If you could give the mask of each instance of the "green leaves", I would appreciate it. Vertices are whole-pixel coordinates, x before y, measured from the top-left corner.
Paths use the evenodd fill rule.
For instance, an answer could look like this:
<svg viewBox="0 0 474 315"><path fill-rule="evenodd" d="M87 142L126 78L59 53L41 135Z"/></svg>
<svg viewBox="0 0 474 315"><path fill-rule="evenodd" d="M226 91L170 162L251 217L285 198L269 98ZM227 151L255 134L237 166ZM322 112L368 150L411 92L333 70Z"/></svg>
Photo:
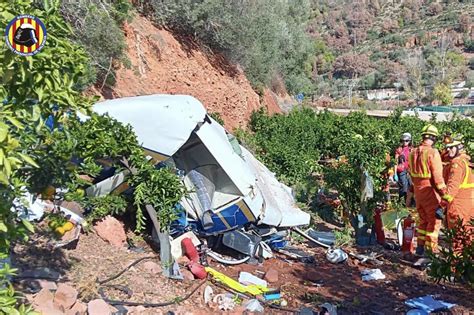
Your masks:
<svg viewBox="0 0 474 315"><path fill-rule="evenodd" d="M442 248L439 253L435 254L430 253L430 257L432 261L428 274L438 282L441 281L464 281L471 285L474 285L474 268L472 262L474 259L474 242L471 241L474 236L474 218L469 222L463 222L459 219L448 228L443 230L446 240L447 246Z"/></svg>
<svg viewBox="0 0 474 315"><path fill-rule="evenodd" d="M152 205L158 212L158 219L162 228L167 229L173 220L177 219L177 214L174 207L181 199L185 193L185 189L182 183L176 175L170 170L166 168L157 169L151 164L147 160L142 150L138 149L133 151L132 155L130 156L131 166L137 169L136 173L129 177L128 183L135 188L134 195L134 204L137 209L136 216L136 231L141 231L144 227L144 217L141 209L148 204Z"/></svg>
<svg viewBox="0 0 474 315"><path fill-rule="evenodd" d="M25 219L21 219L23 225L29 232L34 233L34 228L32 224L28 221Z"/></svg>
<svg viewBox="0 0 474 315"><path fill-rule="evenodd" d="M37 168L41 167L32 159L32 158L27 155L20 153L17 154L24 160L24 161Z"/></svg>
<svg viewBox="0 0 474 315"><path fill-rule="evenodd" d="M0 232L8 232L8 228L4 222L2 221L0 221Z"/></svg>
<svg viewBox="0 0 474 315"><path fill-rule="evenodd" d="M4 123L0 122L0 142L3 142L7 137L8 133L9 129L8 131L8 126Z"/></svg>
<svg viewBox="0 0 474 315"><path fill-rule="evenodd" d="M81 203L85 209L90 209L92 210L87 219L90 222L100 219L108 215L121 215L125 213L127 209L127 202L123 197L114 195L108 195L104 196L96 197L91 197L84 199Z"/></svg>
<svg viewBox="0 0 474 315"><path fill-rule="evenodd" d="M252 149L263 162L283 180L292 185L309 188L316 180L311 176L315 170L321 179L316 182L321 187L337 191L346 211L354 215L360 212L361 173L362 168L367 170L374 181L375 201L381 201L383 196L382 189L387 180L381 175L387 167L385 158L387 154L393 155L394 151L399 144L399 138L402 133L411 132L414 145L421 139L421 130L425 123L416 117L401 117L401 112L394 113L391 117L381 120L370 117L362 112L355 112L345 117L328 112L315 112L308 108L294 110L287 115L278 115L268 116L262 111L253 114L249 126L252 133L243 133L243 139L252 145ZM435 123L442 133L449 132L463 134L468 142L474 142L474 125L472 121L455 116L448 122ZM303 198L311 198L310 192L302 192ZM305 199L300 201L310 204L314 201ZM242 131L239 138L242 140Z"/></svg>
<svg viewBox="0 0 474 315"><path fill-rule="evenodd" d="M49 131L45 132L42 118L46 118L53 113L58 122L65 117L65 112L79 110L87 111L92 101L83 97L74 89L79 78L86 75L85 71L88 58L82 49L70 42L71 34L70 29L58 14L59 0L44 1L45 10L41 9L36 1L14 0L0 2L0 28L4 30L7 24L19 13L27 13L39 17L46 25L48 36L45 47L33 57L18 56L6 48L0 51L0 99L2 103L0 116L0 257L5 258L9 253L12 239L26 239L28 232L33 233L35 229L30 222L18 218L18 214L11 210L13 200L21 195L23 187L35 192L38 177L48 181L52 176L65 177L64 173L50 172L49 167L59 165L48 157L46 140L51 139ZM6 265L0 267L0 314L34 314L31 309L17 303L17 297L7 278L13 271ZM55 105L57 110L52 111Z"/></svg>

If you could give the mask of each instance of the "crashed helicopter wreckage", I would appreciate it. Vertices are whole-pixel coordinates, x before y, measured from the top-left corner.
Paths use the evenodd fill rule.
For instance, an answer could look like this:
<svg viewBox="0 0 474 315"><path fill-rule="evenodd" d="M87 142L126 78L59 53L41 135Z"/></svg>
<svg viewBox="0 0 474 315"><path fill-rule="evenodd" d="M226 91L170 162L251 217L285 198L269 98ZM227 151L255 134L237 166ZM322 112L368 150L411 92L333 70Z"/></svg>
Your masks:
<svg viewBox="0 0 474 315"><path fill-rule="evenodd" d="M189 192L176 207L180 212L179 219L171 224L170 236L178 242L171 241L172 247L181 246L177 238L190 231L199 237L193 237L196 245L201 239L206 241L209 256L223 263L242 263L253 257L268 258L272 256L271 249L285 246L284 238L289 228L308 225L310 221L310 215L297 208L290 187L279 182L274 175L217 122L209 116L201 103L191 96L179 95L149 95L109 100L93 105L93 111L99 114L106 114L122 123L131 125L147 155L156 162L156 167L170 167L175 169ZM85 193L92 196L98 196L122 190L127 171L114 175L88 188ZM233 259L227 259L215 252L223 250L232 252ZM180 250L170 249L176 255L180 255Z"/></svg>

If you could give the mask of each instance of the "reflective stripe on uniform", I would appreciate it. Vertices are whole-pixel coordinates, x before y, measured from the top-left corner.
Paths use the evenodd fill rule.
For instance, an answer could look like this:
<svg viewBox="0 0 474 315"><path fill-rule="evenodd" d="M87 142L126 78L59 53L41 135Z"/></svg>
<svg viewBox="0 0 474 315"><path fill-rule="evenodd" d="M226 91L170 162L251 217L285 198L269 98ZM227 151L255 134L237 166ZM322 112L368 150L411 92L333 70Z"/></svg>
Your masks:
<svg viewBox="0 0 474 315"><path fill-rule="evenodd" d="M428 170L428 150L424 150L423 152L422 163L423 174L426 179L427 175L429 177L431 177L431 175Z"/></svg>
<svg viewBox="0 0 474 315"><path fill-rule="evenodd" d="M423 235L424 235L428 232L427 231L420 229L416 229L417 233Z"/></svg>
<svg viewBox="0 0 474 315"><path fill-rule="evenodd" d="M446 200L449 204L450 203L453 201L454 197L450 195L446 194L442 196L442 199Z"/></svg>
<svg viewBox="0 0 474 315"><path fill-rule="evenodd" d="M434 232L427 232L424 234L428 237L434 238L438 238L438 234L439 235L437 231L432 231Z"/></svg>
<svg viewBox="0 0 474 315"><path fill-rule="evenodd" d="M414 153L410 154L409 162L410 176L414 178L431 178L431 173L429 172L428 163L428 150L424 150L422 153L421 160L419 154L417 154L417 158L416 162L421 163L421 167L422 171L421 173L416 173L414 168L415 166ZM418 148L415 152L420 153Z"/></svg>
<svg viewBox="0 0 474 315"><path fill-rule="evenodd" d="M465 189L474 188L474 182L470 183L468 182L471 175L471 169L467 161L463 160L464 164L465 164L466 172L465 177L462 184L460 185L460 189Z"/></svg>
<svg viewBox="0 0 474 315"><path fill-rule="evenodd" d="M431 249L432 251L437 249L438 247L438 246L437 242L434 242L426 241L424 246L426 247L424 248Z"/></svg>
<svg viewBox="0 0 474 315"><path fill-rule="evenodd" d="M423 238L424 240L425 236L427 238L436 238L437 240L439 233L437 231L429 232L425 230L417 229L417 233L419 233L418 238Z"/></svg>

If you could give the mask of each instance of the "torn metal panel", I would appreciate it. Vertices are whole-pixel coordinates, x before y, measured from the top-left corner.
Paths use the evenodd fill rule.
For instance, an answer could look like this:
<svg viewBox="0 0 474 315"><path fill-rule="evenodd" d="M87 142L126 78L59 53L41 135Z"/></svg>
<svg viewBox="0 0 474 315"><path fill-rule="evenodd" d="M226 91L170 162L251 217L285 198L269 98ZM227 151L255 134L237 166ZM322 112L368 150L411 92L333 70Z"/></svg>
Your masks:
<svg viewBox="0 0 474 315"><path fill-rule="evenodd" d="M248 150L241 146L243 156L250 170L253 172L257 179L257 187L263 196L265 203L265 207L261 214L259 223L273 226L286 227L305 225L309 224L310 220L310 215L297 207L293 196L289 187L281 183L270 170L253 156Z"/></svg>
<svg viewBox="0 0 474 315"><path fill-rule="evenodd" d="M233 149L226 134L225 129L215 121L211 119L212 123L206 123L202 125L196 133L198 137L216 160L220 166L233 182L240 192L242 196L248 195L255 185L255 177L237 153Z"/></svg>
<svg viewBox="0 0 474 315"><path fill-rule="evenodd" d="M145 149L158 155L171 157L187 140L197 124L204 121L206 115L206 111L200 102L191 96L183 95L168 95L158 94L153 95L119 98L98 103L93 106L94 111L99 114L108 114L120 122L131 125L140 142Z"/></svg>

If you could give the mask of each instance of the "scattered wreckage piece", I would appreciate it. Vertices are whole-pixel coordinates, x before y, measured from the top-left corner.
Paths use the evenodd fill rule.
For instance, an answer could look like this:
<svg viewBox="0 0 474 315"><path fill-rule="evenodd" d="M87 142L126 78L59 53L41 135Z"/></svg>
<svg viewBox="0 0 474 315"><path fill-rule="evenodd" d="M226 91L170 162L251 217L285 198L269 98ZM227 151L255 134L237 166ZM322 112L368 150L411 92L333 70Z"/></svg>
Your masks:
<svg viewBox="0 0 474 315"><path fill-rule="evenodd" d="M331 246L316 239L310 236L306 233L300 229L296 227L292 229L306 239L322 247L327 248L327 249L331 247Z"/></svg>
<svg viewBox="0 0 474 315"><path fill-rule="evenodd" d="M427 295L421 297L413 298L406 301L405 302L406 305L415 309L408 312L407 314L428 314L432 312L436 312L444 310L448 310L457 305L443 301L432 295Z"/></svg>
<svg viewBox="0 0 474 315"><path fill-rule="evenodd" d="M285 246L284 248L276 249L277 252L297 261L305 263L313 263L316 261L315 260L312 254L306 252L296 247L290 246Z"/></svg>
<svg viewBox="0 0 474 315"><path fill-rule="evenodd" d="M363 263L368 262L375 265L381 265L384 263L378 259L378 258L382 256L382 254L378 254L372 253L369 255L359 254L352 252L348 252L347 254L352 257L359 260ZM329 249L331 248L331 246L310 236L299 228L293 228L293 230L308 240L322 247Z"/></svg>
<svg viewBox="0 0 474 315"><path fill-rule="evenodd" d="M237 292L254 296L258 296L263 294L271 290L265 286L257 285L243 285L237 281L225 275L210 267L205 267L206 271L211 275L214 280Z"/></svg>
<svg viewBox="0 0 474 315"><path fill-rule="evenodd" d="M361 261L361 263L364 263L368 262L374 265L383 265L383 262L377 258L383 256L382 254L378 254L374 253L373 252L368 255L354 253L352 252L347 253L352 257L357 259Z"/></svg>

